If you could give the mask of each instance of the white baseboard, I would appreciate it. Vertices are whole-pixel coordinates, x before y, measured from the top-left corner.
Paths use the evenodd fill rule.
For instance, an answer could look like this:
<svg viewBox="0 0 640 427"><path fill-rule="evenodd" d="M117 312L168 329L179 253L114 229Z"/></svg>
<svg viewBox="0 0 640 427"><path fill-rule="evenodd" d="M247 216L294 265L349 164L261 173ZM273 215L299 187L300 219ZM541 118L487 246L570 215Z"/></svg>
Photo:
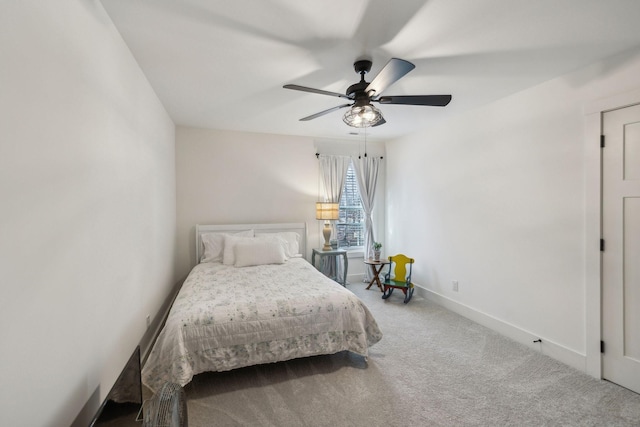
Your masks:
<svg viewBox="0 0 640 427"><path fill-rule="evenodd" d="M361 274L348 274L347 277L347 284L359 284L364 282L364 274L360 273Z"/></svg>
<svg viewBox="0 0 640 427"><path fill-rule="evenodd" d="M586 356L552 341L489 315L430 290L416 285L415 293L456 313L505 336L530 348L583 372L587 372L586 365ZM534 341L539 339L543 342L534 343Z"/></svg>

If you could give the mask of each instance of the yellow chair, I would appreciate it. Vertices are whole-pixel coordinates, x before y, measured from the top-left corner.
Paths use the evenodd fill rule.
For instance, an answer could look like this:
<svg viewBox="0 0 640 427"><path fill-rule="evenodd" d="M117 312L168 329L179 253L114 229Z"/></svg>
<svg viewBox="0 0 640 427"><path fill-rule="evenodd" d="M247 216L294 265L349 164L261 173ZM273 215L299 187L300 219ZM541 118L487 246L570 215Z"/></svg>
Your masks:
<svg viewBox="0 0 640 427"><path fill-rule="evenodd" d="M415 260L402 254L387 257L390 262L388 271L385 276L385 279L383 283L383 292L382 299L386 299L390 297L394 289L401 289L405 296L404 301L405 304L409 302L414 292L414 286L411 281L412 266ZM393 279L392 276L392 268L393 270ZM409 268L407 272L407 264Z"/></svg>

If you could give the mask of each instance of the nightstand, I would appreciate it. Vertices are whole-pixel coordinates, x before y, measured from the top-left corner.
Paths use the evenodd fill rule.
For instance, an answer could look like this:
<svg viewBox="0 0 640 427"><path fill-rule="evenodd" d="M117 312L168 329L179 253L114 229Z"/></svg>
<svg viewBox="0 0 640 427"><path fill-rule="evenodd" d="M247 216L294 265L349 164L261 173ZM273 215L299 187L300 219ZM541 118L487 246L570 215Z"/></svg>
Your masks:
<svg viewBox="0 0 640 427"><path fill-rule="evenodd" d="M330 277L334 280L346 287L346 282L348 266L348 259L346 250L338 249L327 250L317 249L312 249L312 265L324 274L326 275L322 268L323 263L322 261L324 257L329 257L333 260L336 277ZM344 270L343 275L342 282L339 281L337 276L338 264L337 260L339 256L342 256L344 263ZM315 262L316 254L319 258L319 266L316 266L316 260Z"/></svg>

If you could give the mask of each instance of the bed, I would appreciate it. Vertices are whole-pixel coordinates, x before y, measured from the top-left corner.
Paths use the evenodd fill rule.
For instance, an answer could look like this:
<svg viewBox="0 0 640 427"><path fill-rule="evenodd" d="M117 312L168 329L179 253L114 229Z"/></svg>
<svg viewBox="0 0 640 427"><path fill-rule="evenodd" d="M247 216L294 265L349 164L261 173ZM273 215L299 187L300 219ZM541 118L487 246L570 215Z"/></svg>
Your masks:
<svg viewBox="0 0 640 427"><path fill-rule="evenodd" d="M267 224L196 226L196 258L199 262L189 274L175 300L142 371L143 383L153 391L168 381L184 386L198 373L210 371L225 371L247 366L323 354L331 354L346 350L367 357L369 347L381 339L382 334L368 308L349 290L318 272L306 259L306 223L290 223L286 224Z"/></svg>

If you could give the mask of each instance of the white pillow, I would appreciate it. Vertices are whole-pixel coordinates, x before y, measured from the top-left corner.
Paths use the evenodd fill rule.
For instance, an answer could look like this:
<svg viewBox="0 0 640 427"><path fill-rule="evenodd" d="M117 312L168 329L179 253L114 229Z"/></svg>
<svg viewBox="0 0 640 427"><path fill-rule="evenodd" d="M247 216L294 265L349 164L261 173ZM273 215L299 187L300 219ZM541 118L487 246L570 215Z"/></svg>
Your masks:
<svg viewBox="0 0 640 427"><path fill-rule="evenodd" d="M288 255L289 247L288 243L283 237L272 234L262 234L258 236L256 236L256 239L260 239L266 241L274 242L282 246L286 258L289 258L289 253Z"/></svg>
<svg viewBox="0 0 640 427"><path fill-rule="evenodd" d="M235 258L235 267L240 267L261 265L270 264L283 264L286 260L283 245L274 240L256 239L243 239L235 244L234 250Z"/></svg>
<svg viewBox="0 0 640 427"><path fill-rule="evenodd" d="M250 240L255 240L255 237L232 235L224 235L224 247L223 252L222 261L224 265L235 265L235 251L234 251L236 244L241 241Z"/></svg>
<svg viewBox="0 0 640 427"><path fill-rule="evenodd" d="M274 237L279 238L284 240L285 244L285 254L288 258L300 256L300 250L299 246L300 236L297 232L278 232L276 233L255 233L255 237Z"/></svg>
<svg viewBox="0 0 640 427"><path fill-rule="evenodd" d="M204 252L200 260L201 263L208 262L223 262L224 236L226 235L230 235L230 233L203 233L201 236L202 243L204 248ZM237 236L254 237L254 230L251 229L233 234Z"/></svg>

